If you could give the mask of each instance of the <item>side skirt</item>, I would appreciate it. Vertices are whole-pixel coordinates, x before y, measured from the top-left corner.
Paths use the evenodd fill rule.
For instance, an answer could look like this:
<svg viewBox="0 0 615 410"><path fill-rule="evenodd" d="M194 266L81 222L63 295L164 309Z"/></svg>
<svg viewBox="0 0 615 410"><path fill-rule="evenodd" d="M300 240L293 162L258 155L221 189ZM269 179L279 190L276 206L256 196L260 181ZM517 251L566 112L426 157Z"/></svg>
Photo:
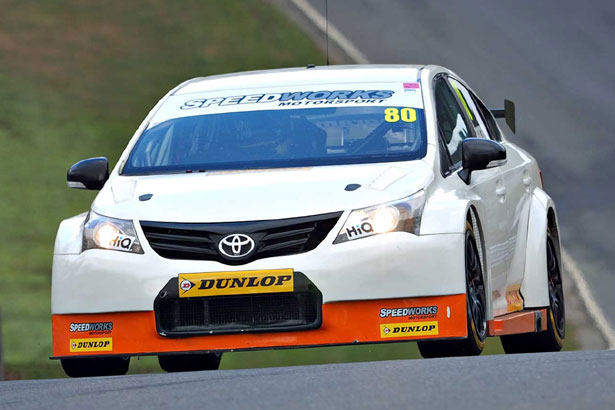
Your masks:
<svg viewBox="0 0 615 410"><path fill-rule="evenodd" d="M498 336L515 334L539 332L547 330L547 308L532 310L527 310L506 314L487 321L487 336Z"/></svg>

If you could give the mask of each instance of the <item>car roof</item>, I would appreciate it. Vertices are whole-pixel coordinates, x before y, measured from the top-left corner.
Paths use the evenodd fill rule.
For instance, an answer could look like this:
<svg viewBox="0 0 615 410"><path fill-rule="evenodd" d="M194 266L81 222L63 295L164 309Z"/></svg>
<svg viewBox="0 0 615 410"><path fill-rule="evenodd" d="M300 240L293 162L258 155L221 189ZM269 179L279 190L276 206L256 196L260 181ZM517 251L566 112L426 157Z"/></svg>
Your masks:
<svg viewBox="0 0 615 410"><path fill-rule="evenodd" d="M179 95L213 91L233 90L287 86L294 86L318 84L367 83L386 82L415 82L423 65L337 65L333 66L314 66L278 69L251 71L197 78L188 81L174 91L173 95Z"/></svg>

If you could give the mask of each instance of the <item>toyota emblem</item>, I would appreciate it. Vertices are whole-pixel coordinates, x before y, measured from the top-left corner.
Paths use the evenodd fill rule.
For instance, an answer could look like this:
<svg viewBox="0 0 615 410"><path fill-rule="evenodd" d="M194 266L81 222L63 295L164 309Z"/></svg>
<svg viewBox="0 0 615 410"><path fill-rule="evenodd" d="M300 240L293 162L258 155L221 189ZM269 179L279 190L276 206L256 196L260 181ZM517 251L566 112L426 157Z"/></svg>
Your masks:
<svg viewBox="0 0 615 410"><path fill-rule="evenodd" d="M251 254L255 247L255 242L250 236L243 234L232 234L226 236L221 239L218 245L219 251L225 256L229 258L240 258Z"/></svg>

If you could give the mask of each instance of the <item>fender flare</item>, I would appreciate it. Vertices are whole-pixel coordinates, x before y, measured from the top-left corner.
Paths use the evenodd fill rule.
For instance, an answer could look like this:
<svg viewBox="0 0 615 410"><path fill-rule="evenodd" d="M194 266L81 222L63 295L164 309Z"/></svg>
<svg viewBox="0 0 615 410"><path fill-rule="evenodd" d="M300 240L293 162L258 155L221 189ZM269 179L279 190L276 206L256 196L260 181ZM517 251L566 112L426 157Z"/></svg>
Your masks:
<svg viewBox="0 0 615 410"><path fill-rule="evenodd" d="M484 206L478 197L451 197L438 195L429 198L426 204L421 218L420 235L448 234L453 233L465 233L465 224L468 213L472 209L479 215L479 219L484 210Z"/></svg>
<svg viewBox="0 0 615 410"><path fill-rule="evenodd" d="M60 224L56 237L54 248L54 255L63 255L80 254L82 251L82 232L84 223L87 216L88 212L83 213L62 221Z"/></svg>
<svg viewBox="0 0 615 410"><path fill-rule="evenodd" d="M526 253L524 275L521 284L520 291L524 301L524 308L532 308L549 306L549 295L546 252L547 228L551 227L556 230L555 234L557 238L559 237L558 230L557 216L553 200L542 189L536 188L533 193L530 209L526 246ZM559 239L556 245L561 255ZM550 222L549 213L553 216Z"/></svg>
<svg viewBox="0 0 615 410"><path fill-rule="evenodd" d="M479 197L467 198L433 197L426 203L421 222L420 235L427 235L453 233L465 234L467 217L470 212L473 216L473 220L472 224L475 230L478 229L478 234L477 243L481 256L481 262L483 269L483 277L485 285L485 295L487 300L486 315L487 320L493 319L492 291L491 274L487 260L487 252L484 243L485 234L484 233L483 222L480 215L485 215L484 206Z"/></svg>

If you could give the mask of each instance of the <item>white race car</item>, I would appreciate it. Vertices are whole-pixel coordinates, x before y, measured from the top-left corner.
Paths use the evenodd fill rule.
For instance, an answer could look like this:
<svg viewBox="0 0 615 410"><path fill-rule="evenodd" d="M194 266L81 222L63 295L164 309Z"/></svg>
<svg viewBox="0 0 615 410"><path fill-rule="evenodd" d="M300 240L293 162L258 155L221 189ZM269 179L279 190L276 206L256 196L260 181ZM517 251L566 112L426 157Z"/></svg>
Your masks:
<svg viewBox="0 0 615 410"><path fill-rule="evenodd" d="M514 132L514 105L508 100L504 109L490 111L456 74L439 66L329 66L249 72L188 80L169 92L144 119L110 175L106 157L83 160L69 169L68 186L100 191L88 212L61 222L55 245L52 290L53 356L70 376L125 374L131 356L157 355L164 371L217 369L223 351L405 341L417 340L423 357L481 354L487 336L500 336L506 353L560 350L564 336L564 305L560 268L560 245L555 205L543 189L540 170L530 154L505 139L493 116L504 117Z"/></svg>

